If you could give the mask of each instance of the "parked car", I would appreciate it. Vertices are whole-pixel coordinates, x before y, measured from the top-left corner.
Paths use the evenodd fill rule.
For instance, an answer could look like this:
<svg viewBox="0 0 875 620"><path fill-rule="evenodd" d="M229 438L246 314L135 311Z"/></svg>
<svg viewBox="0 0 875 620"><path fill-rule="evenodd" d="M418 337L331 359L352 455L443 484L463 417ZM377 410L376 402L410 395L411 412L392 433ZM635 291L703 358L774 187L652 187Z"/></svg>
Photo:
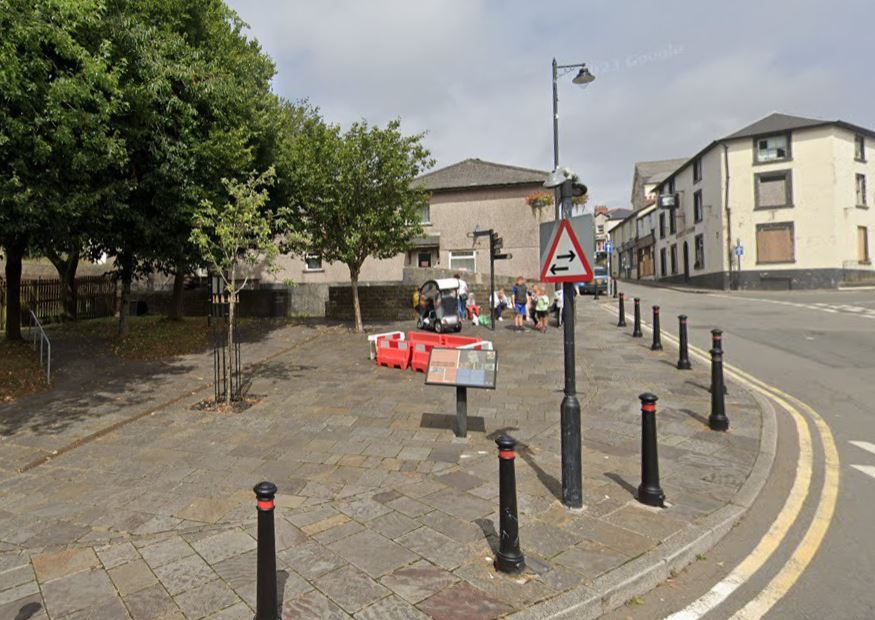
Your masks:
<svg viewBox="0 0 875 620"><path fill-rule="evenodd" d="M596 266L594 269L594 278L589 282L583 282L578 285L578 290L581 295L589 293L594 294L597 289L601 293L607 293L608 289L608 284L609 278L606 267Z"/></svg>

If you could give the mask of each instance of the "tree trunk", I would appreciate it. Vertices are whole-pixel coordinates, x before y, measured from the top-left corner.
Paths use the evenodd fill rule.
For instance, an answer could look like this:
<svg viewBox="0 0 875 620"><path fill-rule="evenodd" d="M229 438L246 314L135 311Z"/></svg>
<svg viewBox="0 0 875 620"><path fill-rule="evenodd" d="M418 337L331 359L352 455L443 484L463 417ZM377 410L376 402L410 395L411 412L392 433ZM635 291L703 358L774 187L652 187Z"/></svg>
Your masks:
<svg viewBox="0 0 875 620"><path fill-rule="evenodd" d="M66 258L54 252L47 252L47 256L57 270L61 284L60 290L62 306L64 310L65 319L76 320L77 316L77 299L76 274L80 257L78 249L69 253Z"/></svg>
<svg viewBox="0 0 875 620"><path fill-rule="evenodd" d="M119 336L124 337L128 336L129 332L129 313L131 286L132 277L130 271L126 269L121 272L122 283L119 313Z"/></svg>
<svg viewBox="0 0 875 620"><path fill-rule="evenodd" d="M22 264L26 243L19 239L14 239L8 243L4 243L6 254L5 275L7 291L7 302L5 328L7 340L21 340L21 286Z"/></svg>
<svg viewBox="0 0 875 620"><path fill-rule="evenodd" d="M363 327L358 289L358 281L360 268L351 266L349 268L350 274L353 303L355 330L358 334L364 332Z"/></svg>
<svg viewBox="0 0 875 620"><path fill-rule="evenodd" d="M181 321L184 315L183 306L183 294L185 278L185 273L179 263L174 276L173 295L168 314L168 319L176 321Z"/></svg>

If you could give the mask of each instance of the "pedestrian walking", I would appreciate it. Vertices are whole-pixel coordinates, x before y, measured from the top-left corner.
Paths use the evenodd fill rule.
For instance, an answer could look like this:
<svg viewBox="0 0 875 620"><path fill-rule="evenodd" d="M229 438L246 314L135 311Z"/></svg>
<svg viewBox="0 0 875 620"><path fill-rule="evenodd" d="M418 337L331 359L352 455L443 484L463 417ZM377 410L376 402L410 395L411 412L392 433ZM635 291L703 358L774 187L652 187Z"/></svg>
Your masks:
<svg viewBox="0 0 875 620"><path fill-rule="evenodd" d="M514 306L514 324L517 331L523 331L526 314L526 308L528 301L528 289L524 277L520 276L516 279L516 283L512 289L512 299Z"/></svg>
<svg viewBox="0 0 875 620"><path fill-rule="evenodd" d="M549 309L550 300L544 289L537 285L535 288L536 293L535 310L537 321L537 328L543 333L547 331L547 317Z"/></svg>
<svg viewBox="0 0 875 620"><path fill-rule="evenodd" d="M468 286L467 282L463 279L459 273L455 273L454 277L458 282L459 312L459 317L462 321L466 318L467 310Z"/></svg>

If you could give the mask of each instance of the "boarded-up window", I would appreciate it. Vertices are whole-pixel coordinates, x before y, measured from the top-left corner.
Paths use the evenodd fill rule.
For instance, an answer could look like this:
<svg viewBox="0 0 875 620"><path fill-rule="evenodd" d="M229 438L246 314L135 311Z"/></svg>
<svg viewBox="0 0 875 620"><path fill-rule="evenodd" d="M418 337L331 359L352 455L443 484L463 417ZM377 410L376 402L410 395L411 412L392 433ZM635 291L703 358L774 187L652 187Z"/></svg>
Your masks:
<svg viewBox="0 0 875 620"><path fill-rule="evenodd" d="M757 225L756 229L757 263L771 263L794 262L794 226L792 222L786 222Z"/></svg>
<svg viewBox="0 0 875 620"><path fill-rule="evenodd" d="M868 239L868 229L864 226L858 226L858 258L859 262L866 263L870 262Z"/></svg>
<svg viewBox="0 0 875 620"><path fill-rule="evenodd" d="M756 208L774 208L791 206L791 176L789 171L764 173L755 175Z"/></svg>

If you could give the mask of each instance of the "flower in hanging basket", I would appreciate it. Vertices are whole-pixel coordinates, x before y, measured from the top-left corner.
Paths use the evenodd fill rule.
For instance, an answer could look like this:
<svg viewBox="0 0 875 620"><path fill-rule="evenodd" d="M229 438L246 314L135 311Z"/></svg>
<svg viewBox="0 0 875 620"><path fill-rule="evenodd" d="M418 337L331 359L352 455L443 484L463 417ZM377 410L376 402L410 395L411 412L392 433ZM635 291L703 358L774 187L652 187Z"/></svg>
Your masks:
<svg viewBox="0 0 875 620"><path fill-rule="evenodd" d="M539 191L534 191L527 196L526 201L529 206L533 208L541 208L553 204L553 196L551 193Z"/></svg>

